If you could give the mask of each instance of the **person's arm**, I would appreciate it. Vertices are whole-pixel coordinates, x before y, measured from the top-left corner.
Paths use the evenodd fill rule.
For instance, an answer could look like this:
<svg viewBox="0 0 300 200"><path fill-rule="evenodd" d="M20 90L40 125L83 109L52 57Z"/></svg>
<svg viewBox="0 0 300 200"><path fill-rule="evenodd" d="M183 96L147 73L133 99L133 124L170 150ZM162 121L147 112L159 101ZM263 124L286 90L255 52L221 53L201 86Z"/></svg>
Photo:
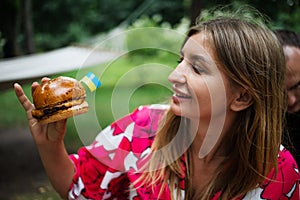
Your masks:
<svg viewBox="0 0 300 200"><path fill-rule="evenodd" d="M17 96L27 115L29 127L32 135L36 144L43 164L50 181L54 188L63 198L67 198L69 188L72 182L72 180L75 170L72 162L69 158L68 154L65 148L63 140L66 132L66 120L63 120L56 122L48 124L40 124L36 119L32 117L31 112L34 108L34 106L29 100L25 94L22 88L19 84L15 84L14 89ZM32 90L33 92L38 85L36 82L32 84ZM49 80L45 78L41 80L43 81Z"/></svg>
<svg viewBox="0 0 300 200"><path fill-rule="evenodd" d="M48 176L50 181L54 188L60 195L62 197L67 200L68 192L69 188L72 182L73 174L74 176L75 170L72 161L70 160L65 148L63 142L58 142L56 143L51 143L43 145L37 145L40 156L46 172Z"/></svg>

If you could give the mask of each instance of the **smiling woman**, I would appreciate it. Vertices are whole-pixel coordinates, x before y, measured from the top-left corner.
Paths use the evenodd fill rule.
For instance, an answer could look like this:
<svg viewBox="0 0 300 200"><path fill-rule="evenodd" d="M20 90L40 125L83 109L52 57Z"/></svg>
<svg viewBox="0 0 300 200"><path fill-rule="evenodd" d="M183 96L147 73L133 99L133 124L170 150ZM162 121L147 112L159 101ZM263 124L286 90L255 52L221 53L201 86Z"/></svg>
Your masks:
<svg viewBox="0 0 300 200"><path fill-rule="evenodd" d="M234 197L242 197L254 199L260 195L268 199L279 198L282 194L276 197L271 195L267 192L270 188L275 189L275 185L269 183L268 188L261 187L253 190L260 183L264 183L264 177L270 177L270 171L284 170L283 177L294 176L295 180L287 181L291 184L286 194L290 192L296 193L293 198L298 199L298 190L295 186L299 175L294 169L297 165L289 153L285 155L280 151L280 160L289 158L287 162L290 167L283 169L281 165L277 164L278 154L282 129L281 125L284 106L284 59L277 40L269 30L263 27L237 19L227 18L221 18L201 23L190 30L188 39L183 46L181 56L181 62L169 77L174 89L174 96L169 114L169 119L158 133L152 147L156 150L164 147L184 131L177 147L171 150L184 152L188 161L187 172L182 172L180 162L170 164L170 157L177 155L169 151L155 152L150 161L150 180L154 181L168 174L172 184L178 182L169 170L183 175L186 173L192 176L184 182L191 186L190 190L186 190L186 199L209 199L218 191L223 191L218 198L223 199L230 199ZM172 131L168 129L178 123L175 119L183 116L188 118L188 125L189 129L179 128L170 137ZM163 164L167 168L162 170L160 176L153 170ZM187 151L179 147L183 142L185 146L191 144ZM204 56L208 62L198 64L202 59L195 59ZM169 135L162 133L169 131ZM191 139L186 139L189 134ZM177 117L171 117L174 113ZM220 129L211 127L222 127ZM274 119L271 123L270 118Z"/></svg>
<svg viewBox="0 0 300 200"><path fill-rule="evenodd" d="M52 184L61 196L71 199L216 199L226 200L231 199L299 199L299 172L293 157L281 144L284 103L284 56L279 42L274 34L264 26L248 21L240 16L231 15L198 22L196 26L191 28L181 49L181 57L177 67L169 76L169 80L173 85L174 94L170 105L157 104L138 107L134 112L119 119L100 132L91 145L81 148L77 154L69 156L65 150L63 138L65 134L66 120L45 125L37 123L30 114L34 107L25 95L19 85L15 85L16 94L27 113L30 127L34 140L37 144L41 158ZM33 91L38 87L36 83L31 86Z"/></svg>

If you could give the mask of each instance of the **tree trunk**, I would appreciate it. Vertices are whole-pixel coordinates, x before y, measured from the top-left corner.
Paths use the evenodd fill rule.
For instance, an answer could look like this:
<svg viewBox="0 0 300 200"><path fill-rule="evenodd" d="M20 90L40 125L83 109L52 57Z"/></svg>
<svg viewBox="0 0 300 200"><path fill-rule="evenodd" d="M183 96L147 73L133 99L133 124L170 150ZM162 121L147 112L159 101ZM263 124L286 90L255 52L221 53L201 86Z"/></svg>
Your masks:
<svg viewBox="0 0 300 200"><path fill-rule="evenodd" d="M0 30L4 39L5 39L5 43L3 49L3 57L5 58L17 56L20 54L17 42L17 38L19 29L19 12L18 7L15 3L15 1L3 0L1 1L0 10L0 18L3 20L0 20Z"/></svg>
<svg viewBox="0 0 300 200"><path fill-rule="evenodd" d="M32 18L31 13L32 15L31 4L31 0L24 0L23 5L23 22L25 41L25 53L29 54L34 53L35 49L35 47L33 39L33 33Z"/></svg>
<svg viewBox="0 0 300 200"><path fill-rule="evenodd" d="M190 10L190 26L191 26L195 25L196 21L196 20L200 14L201 10L204 8L203 1L199 0L193 0L191 1Z"/></svg>

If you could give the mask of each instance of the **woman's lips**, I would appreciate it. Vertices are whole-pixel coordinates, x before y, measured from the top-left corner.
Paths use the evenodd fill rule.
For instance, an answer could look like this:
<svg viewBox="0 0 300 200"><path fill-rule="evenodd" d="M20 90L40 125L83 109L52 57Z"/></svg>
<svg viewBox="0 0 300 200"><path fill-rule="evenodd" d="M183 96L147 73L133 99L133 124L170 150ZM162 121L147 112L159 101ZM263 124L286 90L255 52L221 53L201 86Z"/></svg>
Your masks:
<svg viewBox="0 0 300 200"><path fill-rule="evenodd" d="M176 94L176 93L173 95L179 98L187 99L191 99L192 97L188 95L180 94Z"/></svg>
<svg viewBox="0 0 300 200"><path fill-rule="evenodd" d="M172 99L174 103L177 103L192 99L192 97L187 95L177 94L173 94Z"/></svg>
<svg viewBox="0 0 300 200"><path fill-rule="evenodd" d="M186 93L181 91L175 87L173 87L174 95L172 96L174 96L181 99L191 99L192 97Z"/></svg>

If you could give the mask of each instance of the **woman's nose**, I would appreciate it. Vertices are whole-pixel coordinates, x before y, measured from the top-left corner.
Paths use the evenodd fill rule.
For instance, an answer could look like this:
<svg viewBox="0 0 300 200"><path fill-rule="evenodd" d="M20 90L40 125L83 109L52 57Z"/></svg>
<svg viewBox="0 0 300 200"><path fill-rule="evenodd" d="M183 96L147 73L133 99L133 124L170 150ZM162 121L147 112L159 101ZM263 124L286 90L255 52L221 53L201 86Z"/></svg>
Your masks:
<svg viewBox="0 0 300 200"><path fill-rule="evenodd" d="M185 83L186 81L186 70L184 68L183 63L180 63L171 73L168 78L169 82L174 83Z"/></svg>

